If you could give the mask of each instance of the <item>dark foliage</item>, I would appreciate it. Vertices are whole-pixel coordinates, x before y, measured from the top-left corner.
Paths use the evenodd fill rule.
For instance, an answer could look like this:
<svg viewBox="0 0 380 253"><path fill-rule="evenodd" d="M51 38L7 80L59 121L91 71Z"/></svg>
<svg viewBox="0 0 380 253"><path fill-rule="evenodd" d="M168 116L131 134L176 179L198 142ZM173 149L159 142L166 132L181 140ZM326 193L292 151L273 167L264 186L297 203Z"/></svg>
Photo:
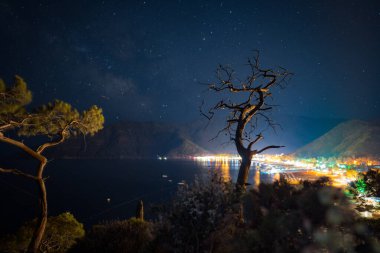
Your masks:
<svg viewBox="0 0 380 253"><path fill-rule="evenodd" d="M152 226L149 222L134 218L126 220L118 220L93 226L91 230L87 234L70 252L75 253L80 252L103 253L138 253L151 252L150 247L153 239Z"/></svg>
<svg viewBox="0 0 380 253"><path fill-rule="evenodd" d="M271 184L262 184L256 189L250 191L242 196L236 193L230 182L225 182L214 174L207 180L198 180L191 186L182 188L171 206L160 223L157 231L156 252L214 252L218 253L247 252L341 252L380 252L379 236L380 232L379 221L359 218L341 189L332 187L329 179L324 177L314 182L305 181L298 185L291 185L283 178ZM244 205L244 212L239 208Z"/></svg>
<svg viewBox="0 0 380 253"><path fill-rule="evenodd" d="M349 201L340 189L332 187L327 177L313 182L305 181L298 185L291 185L283 178L271 184L262 184L242 195L230 181L225 182L218 173L212 173L207 177L195 180L194 184L181 186L172 204L161 210L159 221L153 223L134 218L126 220L108 222L93 226L84 238L83 226L69 215L49 218L47 230L42 245L41 252L76 252L145 253L199 253L203 252L224 253L276 252L280 253L297 252L355 252L359 253L380 252L380 220L360 218ZM33 222L22 228L17 235L7 237L1 248L4 252L24 252L32 233Z"/></svg>
<svg viewBox="0 0 380 253"><path fill-rule="evenodd" d="M360 173L357 180L351 183L351 192L356 196L362 195L363 196L380 197L380 175L379 170L373 169L371 169L366 172L362 173Z"/></svg>
<svg viewBox="0 0 380 253"><path fill-rule="evenodd" d="M240 203L239 196L235 191L235 188L231 181L225 182L218 173L212 173L207 178L197 178L191 186L186 185L180 188L176 197L171 206L165 212L161 213L162 219L157 225L158 227L157 247L160 252L214 252L223 246L227 246L227 242L232 239L235 232L241 220L239 216Z"/></svg>
<svg viewBox="0 0 380 253"><path fill-rule="evenodd" d="M372 169L365 172L359 173L357 180L351 182L347 189L347 193L353 200L356 204L355 207L357 211L361 212L374 211L379 208L379 204L375 202L368 201L369 199L374 198L380 198L380 175L379 170Z"/></svg>
<svg viewBox="0 0 380 253"><path fill-rule="evenodd" d="M71 213L63 213L57 216L48 218L47 227L39 249L40 252L61 253L65 252L73 246L77 240L83 237L85 233L83 226L83 224L79 223ZM36 219L27 223L21 227L15 235L9 235L0 240L0 252L9 253L14 253L25 252L32 237L33 231L37 221Z"/></svg>
<svg viewBox="0 0 380 253"><path fill-rule="evenodd" d="M371 230L362 222L358 221L355 213L341 190L330 186L326 177L314 182L305 181L300 185L295 187L288 184L286 180L282 179L272 184L261 184L258 190L251 191L246 198L247 227L245 233L245 237L240 245L240 252L380 252L378 240L371 236Z"/></svg>

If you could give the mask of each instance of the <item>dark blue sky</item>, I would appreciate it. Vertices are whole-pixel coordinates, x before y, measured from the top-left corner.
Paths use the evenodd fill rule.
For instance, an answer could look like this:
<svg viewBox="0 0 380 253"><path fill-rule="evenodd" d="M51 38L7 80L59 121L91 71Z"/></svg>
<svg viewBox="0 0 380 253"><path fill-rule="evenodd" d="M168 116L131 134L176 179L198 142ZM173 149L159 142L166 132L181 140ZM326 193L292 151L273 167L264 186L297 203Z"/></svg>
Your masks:
<svg viewBox="0 0 380 253"><path fill-rule="evenodd" d="M23 76L34 93L35 105L57 98L70 102L81 109L94 103L103 107L107 122L124 119L164 121L185 121L199 118L198 107L205 95L199 82L212 81L217 63L231 64L238 73L244 70L247 57L251 56L253 48L260 50L264 64L268 66L284 66L295 74L287 89L275 94L280 112L289 115L336 118L351 118L372 119L379 118L380 101L380 1L375 0L347 1L252 1L91 1L8 1L0 0L0 55L2 62L0 66L0 77L10 82L14 73Z"/></svg>

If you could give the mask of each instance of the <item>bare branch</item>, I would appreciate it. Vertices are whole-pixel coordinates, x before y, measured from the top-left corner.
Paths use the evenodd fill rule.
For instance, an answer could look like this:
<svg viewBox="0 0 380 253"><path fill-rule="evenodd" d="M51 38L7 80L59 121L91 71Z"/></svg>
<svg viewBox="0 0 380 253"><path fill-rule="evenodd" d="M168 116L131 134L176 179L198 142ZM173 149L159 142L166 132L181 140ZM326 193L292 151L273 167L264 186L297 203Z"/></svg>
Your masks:
<svg viewBox="0 0 380 253"><path fill-rule="evenodd" d="M244 108L239 105L230 104L225 102L222 100L216 104L213 109L215 110L220 109L224 109L226 108L239 111L239 110L243 110Z"/></svg>
<svg viewBox="0 0 380 253"><path fill-rule="evenodd" d="M265 151L266 150L271 149L275 149L284 147L286 146L281 146L272 145L265 147L261 149L258 151L256 151L256 154L259 154Z"/></svg>
<svg viewBox="0 0 380 253"><path fill-rule="evenodd" d="M5 173L12 174L25 177L30 179L37 180L37 177L34 176L30 174L22 172L22 171L15 169L8 169L0 168L0 173Z"/></svg>
<svg viewBox="0 0 380 253"><path fill-rule="evenodd" d="M59 143L63 143L66 139L65 134L66 136L66 134L62 132L60 137L59 140L52 142L45 143L38 147L37 152L37 153L41 154L46 148L48 148L61 144Z"/></svg>
<svg viewBox="0 0 380 253"><path fill-rule="evenodd" d="M250 150L251 150L252 146L262 139L263 139L263 137L261 133L260 134L256 136L256 137L253 141L249 143L247 149Z"/></svg>
<svg viewBox="0 0 380 253"><path fill-rule="evenodd" d="M0 134L0 141L3 142L13 145L19 148L27 153L33 157L41 162L46 162L46 158L32 149L27 146L23 143L10 138L6 137L2 134Z"/></svg>
<svg viewBox="0 0 380 253"><path fill-rule="evenodd" d="M36 152L39 154L40 154L47 148L49 148L60 144L64 142L69 134L68 132L71 126L75 125L76 124L81 125L81 123L77 121L71 121L70 123L66 125L62 131L61 131L59 139L57 141L45 143L38 147Z"/></svg>
<svg viewBox="0 0 380 253"><path fill-rule="evenodd" d="M228 122L226 126L223 129L219 130L217 134L211 139L209 140L212 141L218 138L221 133L226 132L230 135L231 138L232 134L230 131L231 131L231 128L234 123L235 122Z"/></svg>
<svg viewBox="0 0 380 253"><path fill-rule="evenodd" d="M207 118L209 120L211 120L213 118L214 114L213 110L212 112L212 107L208 112L208 114L204 113L202 108L204 104L204 100L202 100L202 104L199 106L199 110L200 114Z"/></svg>

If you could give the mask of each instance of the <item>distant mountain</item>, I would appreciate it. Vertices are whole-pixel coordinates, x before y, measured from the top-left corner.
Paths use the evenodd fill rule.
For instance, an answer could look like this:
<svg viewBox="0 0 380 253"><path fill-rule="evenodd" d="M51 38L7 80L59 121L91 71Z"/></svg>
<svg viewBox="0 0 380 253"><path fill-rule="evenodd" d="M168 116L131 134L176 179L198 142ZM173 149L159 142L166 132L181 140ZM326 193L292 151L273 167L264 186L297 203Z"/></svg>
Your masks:
<svg viewBox="0 0 380 253"><path fill-rule="evenodd" d="M132 122L128 121L106 126L103 130L93 137L71 139L52 150L50 155L54 157L77 158L107 158L111 159L116 158L154 158L158 156L187 157L185 156L215 153L236 153L235 145L229 141L229 136L222 133L219 137L214 140L210 141L215 136L225 123L224 118L209 122L203 119L185 124L174 124L151 122ZM257 145L258 150L264 146L273 144L286 146L286 148L271 151L286 153L292 152L296 149L337 125L340 121L336 119L315 119L307 117L300 117L294 116L282 115L274 119L283 126L275 133L270 129L266 129L264 133L264 140Z"/></svg>
<svg viewBox="0 0 380 253"><path fill-rule="evenodd" d="M118 158L155 158L158 156L164 156L183 157L191 155L196 155L208 153L236 153L236 149L233 143L229 141L229 136L222 133L215 139L211 141L225 124L225 118L221 118L210 121L201 118L199 120L182 124L149 122L134 122L128 121L115 123L107 126L95 136L84 138L80 136L51 149L48 153L48 157L65 158L105 158L109 159ZM267 153L290 153L321 135L334 127L343 120L337 119L319 119L308 117L293 116L282 114L272 118L282 126L278 128L276 133L269 128L266 129L264 124L264 140L259 143L255 148L259 149L267 145L283 145L287 147L270 151ZM13 157L18 150L0 142L0 158L8 156ZM28 140L30 144L34 140ZM36 144L40 142L37 139Z"/></svg>
<svg viewBox="0 0 380 253"><path fill-rule="evenodd" d="M52 150L50 154L54 157L75 158L131 158L154 158L158 156L182 156L197 155L207 153L207 151L191 141L184 131L179 127L167 124L147 122L123 122L106 127L95 136L84 139L80 137L71 139Z"/></svg>
<svg viewBox="0 0 380 253"><path fill-rule="evenodd" d="M365 156L380 157L380 124L356 120L350 120L340 124L325 134L298 150L293 154L298 157L316 157L320 156L329 157L336 156L347 157L354 156L361 157Z"/></svg>
<svg viewBox="0 0 380 253"><path fill-rule="evenodd" d="M181 145L173 149L167 153L167 156L172 157L178 158L185 157L191 155L200 155L209 154L211 153L198 145L187 139L183 139Z"/></svg>
<svg viewBox="0 0 380 253"><path fill-rule="evenodd" d="M271 118L279 125L274 132L270 127L266 127L265 121L261 121L261 126L263 131L264 139L257 144L255 148L259 149L268 145L281 145L286 147L274 150L269 150L268 153L292 153L297 149L312 141L333 128L340 123L345 121L344 119L322 118L316 118L304 116L299 116L284 114L271 115ZM222 133L215 139L212 138L215 137L219 130L225 126L225 118L222 117L216 118L209 122L205 119L201 119L182 126L180 127L194 143L206 149L216 153L220 152L225 153L236 153L236 149L233 142L229 142L229 136Z"/></svg>

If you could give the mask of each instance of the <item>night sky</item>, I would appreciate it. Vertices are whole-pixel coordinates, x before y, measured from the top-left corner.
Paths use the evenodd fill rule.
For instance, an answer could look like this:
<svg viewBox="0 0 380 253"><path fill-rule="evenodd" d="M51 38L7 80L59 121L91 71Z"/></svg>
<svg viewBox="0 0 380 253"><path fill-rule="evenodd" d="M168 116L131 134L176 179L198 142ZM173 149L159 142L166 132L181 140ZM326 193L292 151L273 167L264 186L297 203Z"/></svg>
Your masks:
<svg viewBox="0 0 380 253"><path fill-rule="evenodd" d="M91 0L61 1L0 1L0 77L11 83L14 74L22 75L34 93L34 104L38 105L58 97L82 109L96 103L103 108L107 123L125 119L132 120L181 122L199 119L198 107L205 96L205 87L199 83L214 81L214 69L219 63L232 65L238 73L244 69L247 57L252 56L252 49L260 50L264 66L282 66L295 73L288 87L276 94L276 102L282 106L278 109L283 115L308 116L318 118L348 118L371 119L379 118L380 98L380 0L310 1L305 0L293 1L180 1L95 1Z"/></svg>

